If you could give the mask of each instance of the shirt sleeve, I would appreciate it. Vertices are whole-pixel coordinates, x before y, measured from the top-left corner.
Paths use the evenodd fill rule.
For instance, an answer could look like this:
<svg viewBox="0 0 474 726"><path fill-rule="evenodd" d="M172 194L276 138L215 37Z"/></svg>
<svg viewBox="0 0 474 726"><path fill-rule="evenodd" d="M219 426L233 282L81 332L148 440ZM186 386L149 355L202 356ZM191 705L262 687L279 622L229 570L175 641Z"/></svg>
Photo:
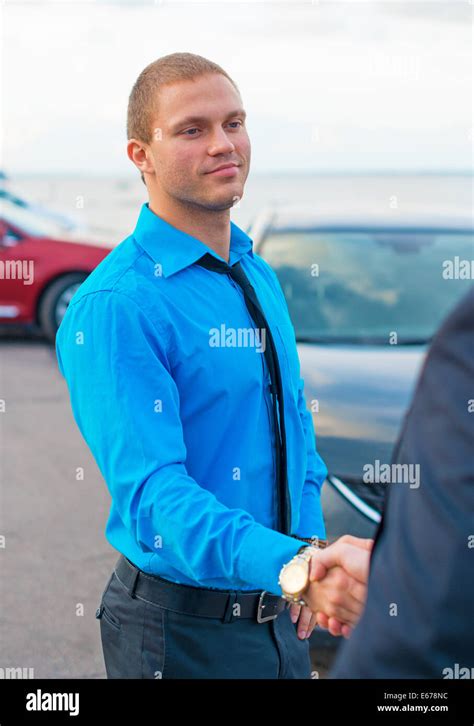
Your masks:
<svg viewBox="0 0 474 726"><path fill-rule="evenodd" d="M90 293L70 304L56 336L56 350L60 371L67 381L74 418L102 473L118 513L127 529L144 552L155 552L157 537L160 543L159 553L171 566L204 587L214 578L226 579L231 590L239 580L251 587L282 595L278 580L280 568L296 554L301 542L262 525L243 509L227 507L189 475L185 467L186 451L180 414L180 396L167 359L165 337L135 301L125 293L108 290Z"/></svg>
<svg viewBox="0 0 474 726"><path fill-rule="evenodd" d="M307 458L307 468L301 503L299 524L295 533L302 537L308 538L316 536L325 540L326 533L320 498L320 491L328 472L327 468L316 448L316 440L311 413L306 406L304 391L304 380L300 377L298 387L298 408L305 434Z"/></svg>

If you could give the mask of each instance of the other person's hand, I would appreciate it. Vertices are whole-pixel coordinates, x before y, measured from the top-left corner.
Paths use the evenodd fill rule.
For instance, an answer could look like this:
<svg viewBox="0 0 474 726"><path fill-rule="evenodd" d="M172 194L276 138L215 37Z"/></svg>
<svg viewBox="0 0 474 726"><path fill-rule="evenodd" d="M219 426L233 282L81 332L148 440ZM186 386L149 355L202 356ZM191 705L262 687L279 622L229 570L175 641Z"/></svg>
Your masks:
<svg viewBox="0 0 474 726"><path fill-rule="evenodd" d="M361 616L366 598L370 556L374 540L357 538L349 535L344 535L326 549L316 551L311 560L309 573L310 585L302 596L306 603L299 615L302 622L298 624L298 634L304 630L310 635L316 624L330 631L331 635L349 637L353 628ZM295 615L297 606L291 606L290 614Z"/></svg>

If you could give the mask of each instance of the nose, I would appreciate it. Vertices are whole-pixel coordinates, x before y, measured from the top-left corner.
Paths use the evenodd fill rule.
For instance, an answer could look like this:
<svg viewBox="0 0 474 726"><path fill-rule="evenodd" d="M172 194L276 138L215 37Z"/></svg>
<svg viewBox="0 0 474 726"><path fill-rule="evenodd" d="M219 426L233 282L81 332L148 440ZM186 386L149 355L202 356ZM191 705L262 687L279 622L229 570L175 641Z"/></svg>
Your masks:
<svg viewBox="0 0 474 726"><path fill-rule="evenodd" d="M213 133L209 146L208 151L209 155L214 155L233 152L235 150L235 146L228 135L225 130L221 127Z"/></svg>

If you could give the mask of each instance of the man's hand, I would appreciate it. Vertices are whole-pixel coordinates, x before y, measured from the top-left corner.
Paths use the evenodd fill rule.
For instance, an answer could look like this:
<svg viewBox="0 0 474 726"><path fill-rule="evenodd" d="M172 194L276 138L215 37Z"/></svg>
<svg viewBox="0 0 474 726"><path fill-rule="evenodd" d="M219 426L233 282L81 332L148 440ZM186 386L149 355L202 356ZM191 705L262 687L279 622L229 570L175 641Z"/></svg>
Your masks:
<svg viewBox="0 0 474 726"><path fill-rule="evenodd" d="M342 635L349 638L353 626L358 622L365 604L370 555L373 543L372 539L362 539L345 535L325 549L315 552L310 564L310 585L302 598L308 603L301 610L298 634L305 630L308 638L316 623L321 627L328 628L331 635ZM295 615L299 606L291 606L290 612Z"/></svg>
<svg viewBox="0 0 474 726"><path fill-rule="evenodd" d="M303 596L308 606L290 605L290 617L299 617L298 628L298 634L300 638L309 637L318 621L318 614L323 613L329 618L335 618L343 624L355 625L359 618L365 602L365 586L346 573L342 567L334 566L329 569L321 581L310 584Z"/></svg>
<svg viewBox="0 0 474 726"><path fill-rule="evenodd" d="M309 638L313 630L317 623L317 613L313 613L309 607L295 604L291 604L290 609L290 616L293 623L298 622L297 633L299 638L302 639Z"/></svg>

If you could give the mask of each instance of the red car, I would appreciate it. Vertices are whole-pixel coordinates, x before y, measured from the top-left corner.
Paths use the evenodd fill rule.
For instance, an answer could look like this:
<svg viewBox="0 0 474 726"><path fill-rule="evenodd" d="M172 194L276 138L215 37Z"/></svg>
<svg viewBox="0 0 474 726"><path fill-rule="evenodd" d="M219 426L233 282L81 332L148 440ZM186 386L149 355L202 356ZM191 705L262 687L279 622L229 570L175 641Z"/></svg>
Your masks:
<svg viewBox="0 0 474 726"><path fill-rule="evenodd" d="M112 248L109 244L90 244L84 239L76 240L77 232L72 231L73 224L68 226L65 220L47 211L29 204L2 188L0 192L0 326L21 327L42 333L50 340L54 341L56 332L73 295L92 270L105 258Z"/></svg>

